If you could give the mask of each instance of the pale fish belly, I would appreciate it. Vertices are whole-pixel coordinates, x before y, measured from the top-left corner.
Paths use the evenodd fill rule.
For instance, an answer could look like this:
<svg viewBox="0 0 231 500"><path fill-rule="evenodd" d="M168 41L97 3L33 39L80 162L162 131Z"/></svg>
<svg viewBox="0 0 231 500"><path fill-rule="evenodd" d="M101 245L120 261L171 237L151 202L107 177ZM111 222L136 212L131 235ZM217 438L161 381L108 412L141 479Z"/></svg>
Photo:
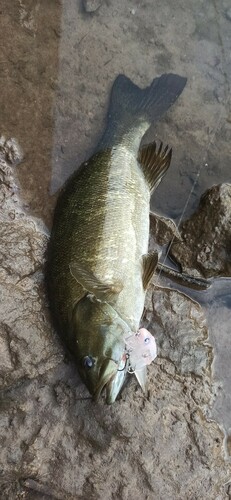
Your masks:
<svg viewBox="0 0 231 500"><path fill-rule="evenodd" d="M95 273L103 282L122 282L123 288L116 300L116 309L122 318L126 320L133 329L137 330L143 310L145 295L142 283L142 255L146 254L148 250L149 228L149 211L150 193L141 169L134 155L124 147L120 147L114 154L108 178L108 187L104 227L95 264Z"/></svg>

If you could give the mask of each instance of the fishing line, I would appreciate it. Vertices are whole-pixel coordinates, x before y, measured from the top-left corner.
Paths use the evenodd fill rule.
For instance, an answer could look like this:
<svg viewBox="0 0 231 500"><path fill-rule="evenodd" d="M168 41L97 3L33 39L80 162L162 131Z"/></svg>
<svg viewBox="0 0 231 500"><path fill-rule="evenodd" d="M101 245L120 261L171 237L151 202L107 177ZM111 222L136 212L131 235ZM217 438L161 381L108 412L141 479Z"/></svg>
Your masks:
<svg viewBox="0 0 231 500"><path fill-rule="evenodd" d="M201 172L203 166L207 168L208 166L206 159L208 155L208 151L213 140L220 126L221 120L221 114L220 112L220 116L216 126L210 134L210 139L208 142L206 153L203 160L204 160L201 164L199 168L192 186L185 203L182 213L178 222L176 225L177 230L179 230L179 227L183 219L188 206L196 185L200 176ZM170 243L162 264L165 265L165 263L167 259L170 252L172 246L176 237L174 234L173 237ZM162 269L160 269L157 275L156 283L154 284L158 286L160 280L161 272L162 274Z"/></svg>

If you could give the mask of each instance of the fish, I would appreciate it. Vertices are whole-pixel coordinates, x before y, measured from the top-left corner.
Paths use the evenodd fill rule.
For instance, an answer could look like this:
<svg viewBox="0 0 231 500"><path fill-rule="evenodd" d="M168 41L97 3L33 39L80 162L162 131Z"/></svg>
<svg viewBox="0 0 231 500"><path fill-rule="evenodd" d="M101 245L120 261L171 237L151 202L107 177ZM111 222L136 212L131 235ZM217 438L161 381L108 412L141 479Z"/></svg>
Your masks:
<svg viewBox="0 0 231 500"><path fill-rule="evenodd" d="M171 161L172 151L168 146L158 145L154 142L141 146L142 138L149 127L163 116L181 94L186 84L187 78L171 73L167 73L155 78L147 88L140 88L123 74L117 76L112 86L106 128L92 156L75 171L61 190L56 205L48 250L47 269L47 284L50 307L54 323L75 359L80 376L95 401L105 392L107 404L114 403L123 387L128 373L134 372L141 386L145 390L147 383L146 365L156 356L155 341L140 326L144 305L146 291L158 263L157 252L148 253L150 198L168 169ZM147 350L140 346L147 336L152 347Z"/></svg>

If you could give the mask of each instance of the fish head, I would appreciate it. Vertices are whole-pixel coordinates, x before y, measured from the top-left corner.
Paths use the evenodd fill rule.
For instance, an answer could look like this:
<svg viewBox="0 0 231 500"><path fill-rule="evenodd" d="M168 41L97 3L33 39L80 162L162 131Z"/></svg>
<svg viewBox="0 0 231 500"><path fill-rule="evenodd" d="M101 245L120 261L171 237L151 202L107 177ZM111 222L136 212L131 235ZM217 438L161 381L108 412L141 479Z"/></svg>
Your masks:
<svg viewBox="0 0 231 500"><path fill-rule="evenodd" d="M92 395L94 400L98 400L103 390L106 389L106 402L109 404L115 401L122 387L125 380L127 369L127 361L124 338L129 333L129 328L113 308L108 303L97 300L89 294L77 303L73 312L72 331L72 338L74 338L74 346L78 369L81 377L83 381Z"/></svg>

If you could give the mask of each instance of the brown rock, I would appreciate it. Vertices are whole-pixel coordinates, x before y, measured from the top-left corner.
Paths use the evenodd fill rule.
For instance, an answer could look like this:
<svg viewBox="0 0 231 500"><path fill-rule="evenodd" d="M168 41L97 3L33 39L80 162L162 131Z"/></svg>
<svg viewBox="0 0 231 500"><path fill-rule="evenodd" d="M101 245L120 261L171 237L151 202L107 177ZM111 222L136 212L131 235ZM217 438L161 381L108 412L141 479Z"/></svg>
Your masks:
<svg viewBox="0 0 231 500"><path fill-rule="evenodd" d="M206 278L218 276L231 276L231 184L221 184L208 189L201 199L198 209L191 218L181 224L180 229L182 238L182 242L173 242L171 249L171 254L181 265L183 271L189 274L195 274L195 270L200 274Z"/></svg>
<svg viewBox="0 0 231 500"><path fill-rule="evenodd" d="M0 193L5 192L4 213L0 227L0 250L2 266L0 284L0 310L1 382L0 427L1 497L5 499L41 499L47 497L63 500L127 498L188 498L208 500L224 498L223 484L228 480L230 469L222 457L222 433L215 422L205 420L212 395L210 376L211 350L205 343L207 332L201 307L176 291L153 289L148 292L144 322L155 332L160 356L149 368L149 396L145 396L138 387L134 377L130 376L120 398L113 406L106 406L103 397L97 405L90 400L88 392L79 379L75 364L64 356L64 351L49 322L43 284L43 267L47 236L38 221L26 215L16 194L11 197L13 185L5 183L2 160ZM11 166L4 159L8 177L12 178ZM15 209L14 220L8 215Z"/></svg>

